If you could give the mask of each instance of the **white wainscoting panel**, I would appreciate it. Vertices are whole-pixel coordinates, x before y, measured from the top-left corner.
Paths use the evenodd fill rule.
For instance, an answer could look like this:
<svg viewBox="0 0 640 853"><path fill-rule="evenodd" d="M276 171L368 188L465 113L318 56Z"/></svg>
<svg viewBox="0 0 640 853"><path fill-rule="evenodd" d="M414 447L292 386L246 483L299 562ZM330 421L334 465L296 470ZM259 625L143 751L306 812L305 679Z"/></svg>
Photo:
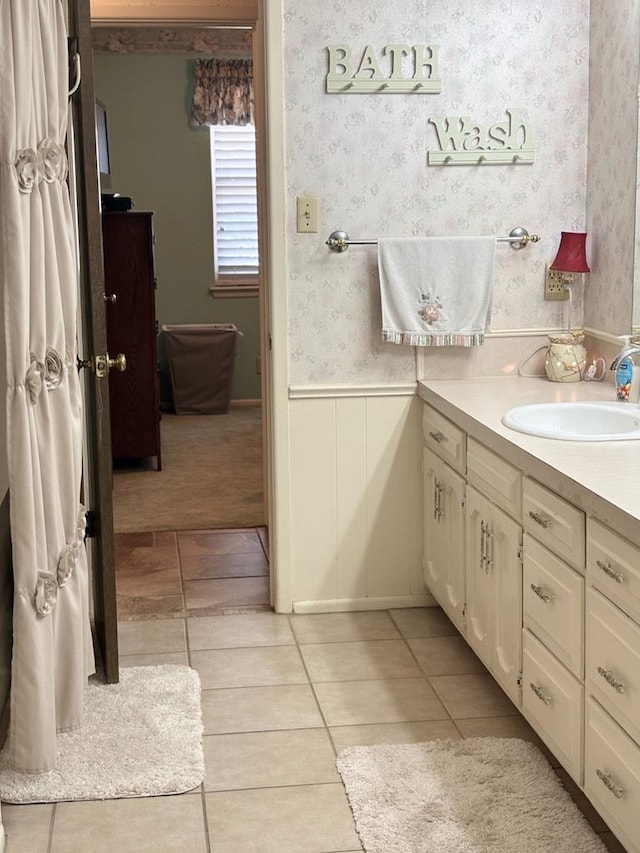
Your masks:
<svg viewBox="0 0 640 853"><path fill-rule="evenodd" d="M317 399L291 404L290 416L291 554L293 601L301 597L313 599L337 598L337 507L336 500L337 478L335 401L326 399Z"/></svg>
<svg viewBox="0 0 640 853"><path fill-rule="evenodd" d="M298 398L290 400L291 452L291 536L293 605L295 610L338 609L378 608L384 600L387 606L408 606L430 603L422 577L422 548L421 401L414 395L368 396L360 391L352 396Z"/></svg>
<svg viewBox="0 0 640 853"><path fill-rule="evenodd" d="M341 599L356 599L365 598L367 594L367 556L368 550L367 503L361 487L367 477L367 407L364 398L334 400L336 419L336 516L337 538L337 587L336 598Z"/></svg>

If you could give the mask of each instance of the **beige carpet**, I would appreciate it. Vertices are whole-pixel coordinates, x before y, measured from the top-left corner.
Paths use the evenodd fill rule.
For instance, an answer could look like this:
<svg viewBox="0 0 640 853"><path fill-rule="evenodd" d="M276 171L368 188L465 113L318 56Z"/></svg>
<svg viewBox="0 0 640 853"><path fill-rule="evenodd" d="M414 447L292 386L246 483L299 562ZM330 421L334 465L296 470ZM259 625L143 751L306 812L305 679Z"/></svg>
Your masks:
<svg viewBox="0 0 640 853"><path fill-rule="evenodd" d="M341 752L337 760L365 853L606 853L605 846L588 824L537 747L520 739L474 738L463 740L439 740L416 744L351 747Z"/></svg>
<svg viewBox="0 0 640 853"><path fill-rule="evenodd" d="M262 455L261 410L259 406L231 407L227 414L211 415L182 415L164 414L161 421L162 471L153 470L150 462L143 466L139 461L118 465L114 471L114 526L116 532L130 532L258 527L265 524L262 489Z"/></svg>
<svg viewBox="0 0 640 853"><path fill-rule="evenodd" d="M0 764L0 797L4 803L29 803L153 796L182 793L192 790L202 782L205 772L202 737L201 684L198 672L186 666L164 665L122 668L119 684L103 684L91 679L85 693L84 722L79 729L59 735L55 770L39 774L17 773Z"/></svg>

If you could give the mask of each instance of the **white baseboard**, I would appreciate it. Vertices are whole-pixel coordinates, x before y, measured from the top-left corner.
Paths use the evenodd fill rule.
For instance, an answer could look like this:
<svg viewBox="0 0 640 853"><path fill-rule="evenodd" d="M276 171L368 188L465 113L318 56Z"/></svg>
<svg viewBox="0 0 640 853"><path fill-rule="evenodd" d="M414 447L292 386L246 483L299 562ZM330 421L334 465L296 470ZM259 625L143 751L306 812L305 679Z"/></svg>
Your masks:
<svg viewBox="0 0 640 853"><path fill-rule="evenodd" d="M256 407L254 406L261 407L263 402L259 398L255 399L249 398L247 399L232 399L230 402L230 407L236 408L237 407Z"/></svg>
<svg viewBox="0 0 640 853"><path fill-rule="evenodd" d="M359 611L394 609L420 607L431 607L440 606L430 593L418 595L381 597L377 598L347 599L339 599L312 601L301 601L293 602L293 612L302 614Z"/></svg>

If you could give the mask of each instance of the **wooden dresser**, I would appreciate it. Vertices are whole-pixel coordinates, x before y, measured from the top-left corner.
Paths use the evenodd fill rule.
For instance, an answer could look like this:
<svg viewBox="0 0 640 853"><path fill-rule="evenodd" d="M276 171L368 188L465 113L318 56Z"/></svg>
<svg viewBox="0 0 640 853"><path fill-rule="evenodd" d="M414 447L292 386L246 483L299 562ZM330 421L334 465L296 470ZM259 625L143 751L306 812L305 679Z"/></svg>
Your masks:
<svg viewBox="0 0 640 853"><path fill-rule="evenodd" d="M156 340L155 293L153 216L151 212L103 212L102 221L108 353L112 358L121 353L125 353L127 366L124 372L111 369L109 376L112 454L114 459L156 457L157 469L161 469L160 419Z"/></svg>

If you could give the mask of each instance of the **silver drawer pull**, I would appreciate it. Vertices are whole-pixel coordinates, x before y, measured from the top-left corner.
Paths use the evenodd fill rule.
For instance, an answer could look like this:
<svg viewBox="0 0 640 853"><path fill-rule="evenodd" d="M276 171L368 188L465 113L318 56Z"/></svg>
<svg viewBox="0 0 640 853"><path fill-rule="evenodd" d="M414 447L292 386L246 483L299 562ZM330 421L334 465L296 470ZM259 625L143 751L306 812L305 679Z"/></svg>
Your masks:
<svg viewBox="0 0 640 853"><path fill-rule="evenodd" d="M625 687L623 683L617 680L611 670L607 670L598 665L597 670L598 674L605 679L605 680L617 693L622 694L625 692Z"/></svg>
<svg viewBox="0 0 640 853"><path fill-rule="evenodd" d="M623 583L625 579L624 573L615 570L609 562L604 562L600 560L596 560L596 565L606 574L610 577L614 579L618 583Z"/></svg>
<svg viewBox="0 0 640 853"><path fill-rule="evenodd" d="M487 562L487 537L488 525L481 519L480 526L480 569L488 573Z"/></svg>
<svg viewBox="0 0 640 853"><path fill-rule="evenodd" d="M429 434L432 439L438 443L446 442L447 438L445 434L440 431L430 431Z"/></svg>
<svg viewBox="0 0 640 853"><path fill-rule="evenodd" d="M434 520L439 523L444 516L444 510L442 506L442 496L444 489L443 484L436 478L434 481Z"/></svg>
<svg viewBox="0 0 640 853"><path fill-rule="evenodd" d="M530 588L543 602L547 603L552 600L553 596L550 594L544 591L543 587L531 583Z"/></svg>
<svg viewBox="0 0 640 853"><path fill-rule="evenodd" d="M549 705L551 702L551 697L545 694L539 686L532 682L530 682L530 686L532 690L539 700L545 704L545 705Z"/></svg>
<svg viewBox="0 0 640 853"><path fill-rule="evenodd" d="M551 523L551 519L547 516L543 514L532 511L529 511L528 515L532 520L545 529L549 527Z"/></svg>
<svg viewBox="0 0 640 853"><path fill-rule="evenodd" d="M609 791L618 799L622 798L624 794L624 790L613 782L611 775L599 769L595 769L598 777Z"/></svg>

